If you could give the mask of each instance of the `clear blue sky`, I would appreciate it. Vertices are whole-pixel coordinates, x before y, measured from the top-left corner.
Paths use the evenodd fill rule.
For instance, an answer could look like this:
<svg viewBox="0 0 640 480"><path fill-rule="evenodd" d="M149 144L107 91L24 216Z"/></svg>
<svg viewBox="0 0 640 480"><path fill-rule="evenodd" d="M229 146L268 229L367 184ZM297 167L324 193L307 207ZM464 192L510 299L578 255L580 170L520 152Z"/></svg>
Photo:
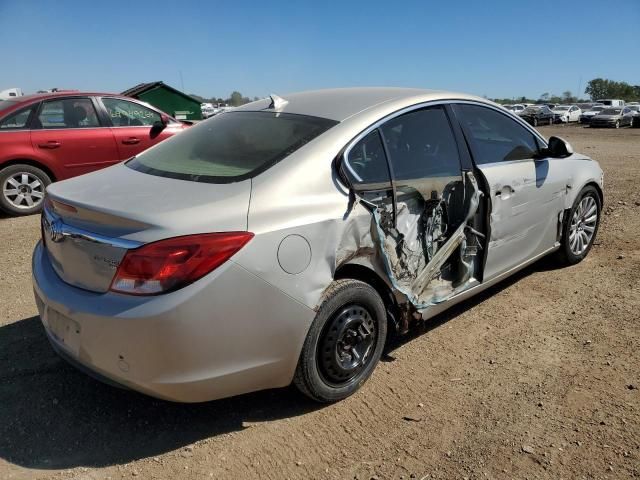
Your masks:
<svg viewBox="0 0 640 480"><path fill-rule="evenodd" d="M545 92L561 94L565 90L582 93L587 81L598 76L640 85L640 0L509 0L337 1L333 2L309 1L148 1L58 1L0 0L0 89L19 86L26 92L55 87L118 92L141 82L160 80L181 89L181 73L186 91L204 96L227 96L235 89L249 96L340 86L386 85L447 89L495 97L527 95L534 98Z"/></svg>

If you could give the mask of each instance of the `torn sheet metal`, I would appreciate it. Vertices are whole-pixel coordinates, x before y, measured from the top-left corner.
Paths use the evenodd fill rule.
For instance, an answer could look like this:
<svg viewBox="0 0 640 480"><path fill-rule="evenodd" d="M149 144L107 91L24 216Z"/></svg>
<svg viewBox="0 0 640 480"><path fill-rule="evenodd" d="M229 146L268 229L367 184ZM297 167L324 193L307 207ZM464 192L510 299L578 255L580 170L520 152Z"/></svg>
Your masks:
<svg viewBox="0 0 640 480"><path fill-rule="evenodd" d="M417 311L439 303L466 289L475 275L475 257L483 235L470 225L478 210L481 193L472 172L467 172L461 177L454 177L442 187L441 191L431 190L428 196L414 188L398 192L395 219L390 203L372 203L360 198L354 210L363 206L371 213L368 226L363 223L362 216L356 215L347 228L338 252L337 265L365 256L372 265L382 265L383 272L398 297L405 298Z"/></svg>

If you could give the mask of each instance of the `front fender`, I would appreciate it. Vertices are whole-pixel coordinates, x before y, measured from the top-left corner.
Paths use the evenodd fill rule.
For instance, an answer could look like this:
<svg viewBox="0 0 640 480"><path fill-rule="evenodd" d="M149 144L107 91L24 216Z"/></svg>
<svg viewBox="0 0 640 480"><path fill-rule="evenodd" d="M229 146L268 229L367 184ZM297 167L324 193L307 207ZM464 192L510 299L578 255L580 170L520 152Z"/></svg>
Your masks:
<svg viewBox="0 0 640 480"><path fill-rule="evenodd" d="M604 195L603 172L598 162L580 154L574 154L569 157L560 160L567 169L567 194L565 197L565 209L570 209L574 203L579 194L586 185L593 184L597 188L600 194L601 204L604 204Z"/></svg>

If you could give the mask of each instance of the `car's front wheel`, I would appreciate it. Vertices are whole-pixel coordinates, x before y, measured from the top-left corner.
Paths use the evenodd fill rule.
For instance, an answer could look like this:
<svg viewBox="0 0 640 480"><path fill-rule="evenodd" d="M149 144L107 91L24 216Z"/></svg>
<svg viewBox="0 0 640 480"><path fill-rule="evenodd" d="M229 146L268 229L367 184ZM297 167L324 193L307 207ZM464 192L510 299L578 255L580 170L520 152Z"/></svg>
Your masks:
<svg viewBox="0 0 640 480"><path fill-rule="evenodd" d="M382 300L374 288L361 281L350 279L342 279L336 281L330 286L311 326L301 352L293 384L303 393L318 402L333 402L341 400L351 395L362 386L372 373L381 356L385 343L387 328L386 311Z"/></svg>
<svg viewBox="0 0 640 480"><path fill-rule="evenodd" d="M593 244L599 227L601 208L601 202L599 194L594 186L587 186L580 193L574 202L564 226L563 233L563 238L559 254L564 263L571 265L576 264L583 260L589 252Z"/></svg>
<svg viewBox="0 0 640 480"><path fill-rule="evenodd" d="M41 210L44 199L45 189L51 182L50 177L41 169L31 165L25 164L16 164L3 168L0 172L0 208L9 214L18 216L23 215L29 215L37 212Z"/></svg>

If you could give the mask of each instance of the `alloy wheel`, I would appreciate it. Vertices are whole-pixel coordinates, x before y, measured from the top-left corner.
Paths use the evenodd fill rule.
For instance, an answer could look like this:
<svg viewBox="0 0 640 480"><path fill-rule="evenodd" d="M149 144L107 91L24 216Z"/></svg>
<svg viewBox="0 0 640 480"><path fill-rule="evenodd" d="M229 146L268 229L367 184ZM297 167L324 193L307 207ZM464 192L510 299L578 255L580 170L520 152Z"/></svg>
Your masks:
<svg viewBox="0 0 640 480"><path fill-rule="evenodd" d="M597 224L598 216L598 209L596 201L592 196L589 195L582 198L572 217L569 232L569 247L572 253L578 256L583 254L588 248L593 238Z"/></svg>
<svg viewBox="0 0 640 480"><path fill-rule="evenodd" d="M319 340L317 355L319 371L326 382L334 386L343 386L355 379L368 365L372 352L375 347L378 333L376 327L376 323L368 310L358 304L353 304L340 309L328 322Z"/></svg>
<svg viewBox="0 0 640 480"><path fill-rule="evenodd" d="M44 197L45 184L42 180L32 173L28 172L17 172L6 179L3 185L3 196L13 207L20 209L31 209L37 206L43 201Z"/></svg>

